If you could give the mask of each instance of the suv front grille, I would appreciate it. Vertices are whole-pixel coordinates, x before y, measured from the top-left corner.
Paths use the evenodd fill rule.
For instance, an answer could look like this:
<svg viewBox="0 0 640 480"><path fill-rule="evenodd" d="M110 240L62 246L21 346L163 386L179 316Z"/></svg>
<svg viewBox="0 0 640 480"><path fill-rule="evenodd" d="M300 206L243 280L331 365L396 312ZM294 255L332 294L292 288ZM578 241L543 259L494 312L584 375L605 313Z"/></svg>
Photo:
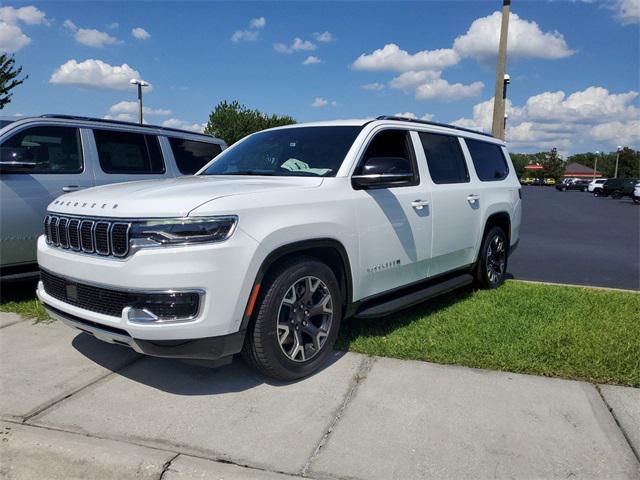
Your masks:
<svg viewBox="0 0 640 480"><path fill-rule="evenodd" d="M44 230L47 243L52 246L88 253L94 253L105 256L125 257L129 251L129 234L131 223L118 221L92 220L79 217L73 217L53 215L47 215L44 224Z"/></svg>

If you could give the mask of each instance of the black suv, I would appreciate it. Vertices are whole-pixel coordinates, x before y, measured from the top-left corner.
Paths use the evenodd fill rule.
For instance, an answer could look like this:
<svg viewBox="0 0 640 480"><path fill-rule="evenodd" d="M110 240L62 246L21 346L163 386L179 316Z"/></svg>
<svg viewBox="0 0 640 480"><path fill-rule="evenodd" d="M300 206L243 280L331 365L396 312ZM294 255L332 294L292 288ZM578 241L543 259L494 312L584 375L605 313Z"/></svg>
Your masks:
<svg viewBox="0 0 640 480"><path fill-rule="evenodd" d="M614 198L620 198L624 196L632 196L636 182L638 182L638 178L612 178L614 179L609 179L602 185L602 196L611 196Z"/></svg>
<svg viewBox="0 0 640 480"><path fill-rule="evenodd" d="M555 186L556 189L560 191L575 190L579 191L586 192L588 188L589 182L588 180L573 180L567 182L557 183Z"/></svg>

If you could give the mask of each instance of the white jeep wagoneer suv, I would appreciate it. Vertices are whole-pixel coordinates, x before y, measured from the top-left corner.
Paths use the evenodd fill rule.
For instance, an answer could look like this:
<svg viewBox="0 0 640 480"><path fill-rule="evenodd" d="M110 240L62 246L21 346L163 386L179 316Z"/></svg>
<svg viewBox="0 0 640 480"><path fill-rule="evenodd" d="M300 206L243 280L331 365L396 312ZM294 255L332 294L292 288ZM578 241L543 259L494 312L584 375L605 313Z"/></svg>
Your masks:
<svg viewBox="0 0 640 480"><path fill-rule="evenodd" d="M291 125L252 134L221 153L194 176L102 186L63 195L49 205L37 251L42 276L36 292L51 316L107 342L127 345L139 352L156 356L215 360L241 352L260 371L280 379L296 379L316 371L330 353L343 318L382 316L472 282L483 288L499 287L505 278L508 255L518 241L521 216L520 184L503 142L487 135L446 125L394 117L380 117L374 120L339 121Z"/></svg>

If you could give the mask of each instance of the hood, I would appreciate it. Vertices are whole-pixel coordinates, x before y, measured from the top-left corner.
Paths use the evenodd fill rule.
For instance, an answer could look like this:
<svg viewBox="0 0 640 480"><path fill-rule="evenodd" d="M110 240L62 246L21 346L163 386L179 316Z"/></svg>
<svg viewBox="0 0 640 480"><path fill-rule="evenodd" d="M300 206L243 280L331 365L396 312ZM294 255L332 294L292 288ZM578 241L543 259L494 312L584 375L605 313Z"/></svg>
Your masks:
<svg viewBox="0 0 640 480"><path fill-rule="evenodd" d="M313 188L322 184L322 178L307 177L205 176L190 176L171 179L138 181L100 186L63 195L47 206L49 211L63 214L102 217L137 218L159 218L187 216L190 211L207 202L223 197L275 191Z"/></svg>

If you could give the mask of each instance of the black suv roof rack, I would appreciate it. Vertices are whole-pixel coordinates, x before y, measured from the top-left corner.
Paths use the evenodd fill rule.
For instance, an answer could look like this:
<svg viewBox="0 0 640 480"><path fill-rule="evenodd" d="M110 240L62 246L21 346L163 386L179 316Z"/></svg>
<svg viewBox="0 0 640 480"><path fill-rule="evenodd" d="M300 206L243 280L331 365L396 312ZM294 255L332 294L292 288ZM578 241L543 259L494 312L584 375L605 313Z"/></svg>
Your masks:
<svg viewBox="0 0 640 480"><path fill-rule="evenodd" d="M212 137L211 135L187 130L148 124L142 124L118 120L89 117L64 114L44 114L39 116L39 118L51 118L55 119L78 120L89 121L110 124L117 125L132 126L153 129L157 129L165 131L172 131L182 133Z"/></svg>
<svg viewBox="0 0 640 480"><path fill-rule="evenodd" d="M471 129L443 123L435 122L430 121L399 116L382 115L376 118L376 120L387 120L404 121L409 122L429 125L449 128L458 130L482 135L494 138L492 134L487 133Z"/></svg>

